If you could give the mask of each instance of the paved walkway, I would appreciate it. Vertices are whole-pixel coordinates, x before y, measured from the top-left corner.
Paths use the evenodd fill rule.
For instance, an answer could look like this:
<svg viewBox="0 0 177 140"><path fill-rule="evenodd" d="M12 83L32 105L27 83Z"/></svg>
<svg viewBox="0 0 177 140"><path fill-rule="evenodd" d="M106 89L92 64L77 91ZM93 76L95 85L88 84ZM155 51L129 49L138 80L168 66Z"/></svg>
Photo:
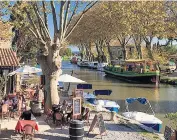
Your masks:
<svg viewBox="0 0 177 140"><path fill-rule="evenodd" d="M117 124L116 124L113 122L107 121L105 122L107 130L107 135L102 137L103 140L145 140L150 140L150 139L143 136L138 132L137 132L134 130L123 125ZM60 127L50 126L44 122L44 116L40 117L37 117L36 120L38 122L39 128L39 132L36 132L34 140L60 140L58 139L64 140L68 140L69 138L69 127L67 126L62 129ZM7 128L7 130L3 130L1 135L0 136L0 140L6 140L4 139L11 140L20 140L20 135L15 133L14 131L16 124L18 120L13 120L15 119L9 121L9 122L6 120L1 123L2 129ZM94 129L94 132L90 132L90 133L87 138L87 133L89 128L87 125L85 128L84 126L85 135L84 140L90 140L101 139L100 135L99 134L99 129L97 128Z"/></svg>

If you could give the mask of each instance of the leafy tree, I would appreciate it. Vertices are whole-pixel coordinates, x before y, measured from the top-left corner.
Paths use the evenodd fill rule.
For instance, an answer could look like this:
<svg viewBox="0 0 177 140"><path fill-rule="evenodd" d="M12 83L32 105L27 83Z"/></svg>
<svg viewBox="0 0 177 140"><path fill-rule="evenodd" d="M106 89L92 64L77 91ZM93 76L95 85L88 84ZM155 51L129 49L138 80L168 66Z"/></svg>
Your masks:
<svg viewBox="0 0 177 140"><path fill-rule="evenodd" d="M19 29L24 29L30 34L34 37L37 42L37 61L41 66L43 73L45 77L46 84L45 89L47 93L46 101L45 106L51 108L51 104L59 104L59 97L57 87L58 78L61 71L61 61L60 50L66 46L68 37L70 36L82 18L85 13L92 7L96 4L96 2L66 1L47 1L49 2L43 1L38 1L40 2L34 1L29 2L27 1L18 1L13 3L8 4L8 9L14 20L13 21L14 26ZM53 24L53 34L52 36L49 29L52 28L49 24L49 20L52 20ZM75 15L79 15L77 19L73 20Z"/></svg>
<svg viewBox="0 0 177 140"><path fill-rule="evenodd" d="M70 56L68 57L72 56L72 52L70 48L63 48L60 53L62 57L63 56Z"/></svg>

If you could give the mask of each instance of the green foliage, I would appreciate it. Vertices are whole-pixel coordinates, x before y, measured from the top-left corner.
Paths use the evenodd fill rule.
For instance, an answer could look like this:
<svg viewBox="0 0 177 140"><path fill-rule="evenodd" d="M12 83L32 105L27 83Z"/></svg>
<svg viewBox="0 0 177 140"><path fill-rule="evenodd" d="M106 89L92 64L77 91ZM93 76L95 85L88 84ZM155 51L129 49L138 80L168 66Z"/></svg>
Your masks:
<svg viewBox="0 0 177 140"><path fill-rule="evenodd" d="M1 98L4 94L4 89L6 82L6 78L8 77L0 76L0 96Z"/></svg>
<svg viewBox="0 0 177 140"><path fill-rule="evenodd" d="M169 113L165 115L165 119L166 118L170 120L169 124L173 129L177 129L177 112L175 113Z"/></svg>
<svg viewBox="0 0 177 140"><path fill-rule="evenodd" d="M60 55L63 56L68 56L68 57L72 56L72 52L70 48L64 48L60 51Z"/></svg>

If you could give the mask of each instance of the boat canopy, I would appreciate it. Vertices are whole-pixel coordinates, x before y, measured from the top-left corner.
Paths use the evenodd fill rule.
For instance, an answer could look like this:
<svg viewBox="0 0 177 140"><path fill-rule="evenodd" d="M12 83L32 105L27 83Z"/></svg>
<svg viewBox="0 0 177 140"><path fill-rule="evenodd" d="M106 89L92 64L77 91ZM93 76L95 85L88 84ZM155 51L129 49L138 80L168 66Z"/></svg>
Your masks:
<svg viewBox="0 0 177 140"><path fill-rule="evenodd" d="M99 95L110 95L112 92L112 90L96 90L92 93L95 94L96 96Z"/></svg>
<svg viewBox="0 0 177 140"><path fill-rule="evenodd" d="M92 89L92 84L78 84L77 87L77 89Z"/></svg>
<svg viewBox="0 0 177 140"><path fill-rule="evenodd" d="M147 104L147 99L145 98L127 98L126 101L128 104L132 103L136 101L138 101L142 104Z"/></svg>
<svg viewBox="0 0 177 140"><path fill-rule="evenodd" d="M149 105L149 107L146 111L147 113L150 108L154 116L155 114L152 108L150 103L146 98L142 97L137 97L139 98L128 98L125 100L126 108L126 109L129 113L129 106L128 108L129 104L130 104L136 101L137 101L142 104L145 105Z"/></svg>

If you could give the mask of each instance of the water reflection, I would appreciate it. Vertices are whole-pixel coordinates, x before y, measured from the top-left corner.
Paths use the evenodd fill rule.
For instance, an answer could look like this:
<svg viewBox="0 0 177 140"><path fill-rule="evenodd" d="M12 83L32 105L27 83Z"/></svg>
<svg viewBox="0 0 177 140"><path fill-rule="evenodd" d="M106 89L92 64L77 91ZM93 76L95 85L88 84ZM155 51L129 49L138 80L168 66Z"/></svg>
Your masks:
<svg viewBox="0 0 177 140"><path fill-rule="evenodd" d="M146 84L128 83L124 81L122 81L116 78L114 78L107 76L102 72L77 67L77 65L73 65L68 62L64 62L62 66L64 74L65 73L66 73L70 74L73 69L75 71L74 72L73 76L77 77L85 81L90 84L93 84L93 89L91 90L85 90L91 92L94 90L99 89L110 89L113 91L111 95L112 96L98 96L98 98L108 99L117 101L120 106L120 112L125 111L125 99L131 97L143 97L147 98L150 102L154 110L157 114L157 116L161 118L160 119L164 120L164 114L168 113L169 112L177 112L177 107L176 109L177 103L177 88L174 86L166 85L162 84L161 83L160 88L155 88L155 86L150 84ZM140 105L136 104L131 107L133 107L137 110L141 110L142 109ZM76 84L71 84L70 92L71 91L76 87Z"/></svg>

